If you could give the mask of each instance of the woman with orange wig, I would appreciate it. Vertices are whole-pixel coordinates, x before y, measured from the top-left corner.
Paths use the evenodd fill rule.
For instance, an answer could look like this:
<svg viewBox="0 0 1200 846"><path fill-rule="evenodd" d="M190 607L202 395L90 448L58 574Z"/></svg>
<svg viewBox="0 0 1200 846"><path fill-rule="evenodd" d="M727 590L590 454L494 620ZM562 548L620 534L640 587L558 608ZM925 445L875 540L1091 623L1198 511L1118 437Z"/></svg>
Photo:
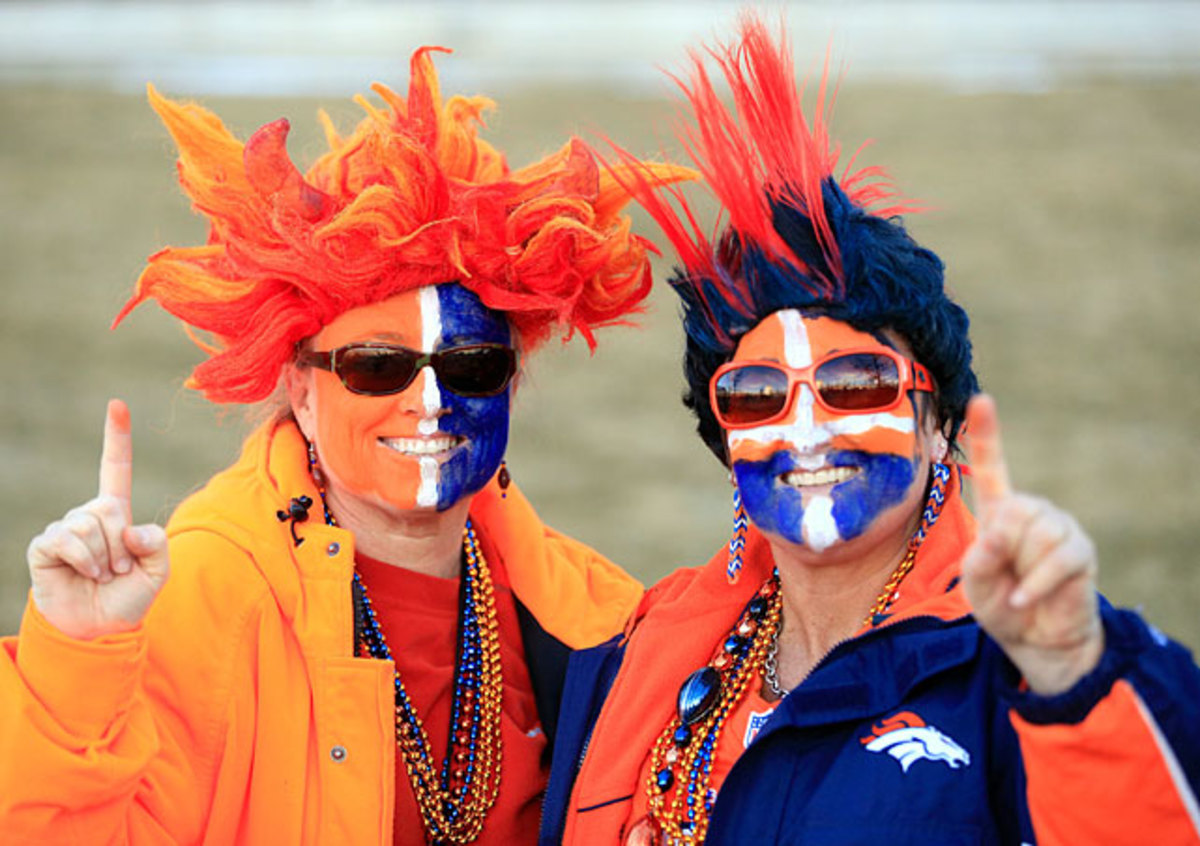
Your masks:
<svg viewBox="0 0 1200 846"><path fill-rule="evenodd" d="M120 401L109 403L98 496L52 524L28 547L32 589L19 637L4 641L0 664L0 827L6 842L178 843L517 843L535 838L566 655L614 635L641 598L640 585L594 552L544 526L509 478L504 462L513 384L524 356L557 331L585 336L638 308L650 285L647 246L619 213L629 195L578 139L537 164L515 171L476 131L486 99L441 96L429 48L414 53L407 98L376 85L382 109L360 98L367 115L354 132L342 137L323 114L330 149L303 176L286 156L287 121L267 124L243 145L208 110L149 94L178 147L180 184L212 226L208 243L154 254L121 316L150 298L180 319L208 355L189 382L215 403L274 402L277 413L247 438L240 459L179 506L166 527L130 525L130 413ZM662 168L663 180L687 175L681 168Z"/></svg>

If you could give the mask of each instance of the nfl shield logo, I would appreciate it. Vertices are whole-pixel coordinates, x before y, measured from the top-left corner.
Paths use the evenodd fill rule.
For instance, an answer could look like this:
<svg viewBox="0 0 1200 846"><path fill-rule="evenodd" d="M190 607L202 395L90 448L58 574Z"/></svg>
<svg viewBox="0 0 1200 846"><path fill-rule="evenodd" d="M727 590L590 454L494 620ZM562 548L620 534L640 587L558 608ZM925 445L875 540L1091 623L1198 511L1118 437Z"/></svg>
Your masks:
<svg viewBox="0 0 1200 846"><path fill-rule="evenodd" d="M743 740L744 742L744 747L748 747L773 713L774 707L763 712L751 712L747 724Z"/></svg>

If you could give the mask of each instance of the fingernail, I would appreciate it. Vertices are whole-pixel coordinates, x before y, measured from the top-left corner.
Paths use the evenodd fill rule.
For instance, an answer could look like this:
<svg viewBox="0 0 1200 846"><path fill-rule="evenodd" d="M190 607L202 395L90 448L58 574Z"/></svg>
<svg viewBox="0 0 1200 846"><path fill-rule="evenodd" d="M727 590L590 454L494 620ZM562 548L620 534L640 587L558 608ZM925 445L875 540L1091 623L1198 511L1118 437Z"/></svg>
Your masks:
<svg viewBox="0 0 1200 846"><path fill-rule="evenodd" d="M124 574L129 572L132 567L132 563L130 559L123 557L114 562L113 571L118 574Z"/></svg>
<svg viewBox="0 0 1200 846"><path fill-rule="evenodd" d="M1029 597L1027 593L1020 588L1016 588L1010 595L1009 604L1016 608L1024 608L1029 602Z"/></svg>

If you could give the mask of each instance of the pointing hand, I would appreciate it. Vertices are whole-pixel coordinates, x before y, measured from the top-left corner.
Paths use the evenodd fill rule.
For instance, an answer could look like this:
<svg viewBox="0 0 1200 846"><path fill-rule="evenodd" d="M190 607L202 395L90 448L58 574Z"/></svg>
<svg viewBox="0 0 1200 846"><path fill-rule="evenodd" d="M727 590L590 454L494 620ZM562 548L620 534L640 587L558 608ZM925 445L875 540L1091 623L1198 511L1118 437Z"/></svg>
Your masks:
<svg viewBox="0 0 1200 846"><path fill-rule="evenodd" d="M132 440L128 407L118 399L108 402L97 497L67 513L32 540L26 553L32 581L32 596L35 606L52 625L71 638L88 639L137 627L169 575L165 530L154 524L131 526Z"/></svg>
<svg viewBox="0 0 1200 846"><path fill-rule="evenodd" d="M978 622L1020 670L1033 692L1049 696L1065 691L1095 667L1103 653L1104 639L1096 590L1097 561L1091 540L1072 517L1045 500L1012 491L1002 449L996 405L990 396L978 395L968 404L966 448L970 463L980 532L963 559L963 586Z"/></svg>

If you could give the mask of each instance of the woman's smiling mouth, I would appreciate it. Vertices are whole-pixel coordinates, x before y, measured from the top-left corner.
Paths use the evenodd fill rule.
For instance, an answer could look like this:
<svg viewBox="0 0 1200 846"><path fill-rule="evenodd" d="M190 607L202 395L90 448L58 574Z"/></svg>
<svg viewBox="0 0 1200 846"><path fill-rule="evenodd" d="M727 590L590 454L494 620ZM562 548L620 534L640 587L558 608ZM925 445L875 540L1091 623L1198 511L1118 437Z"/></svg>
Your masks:
<svg viewBox="0 0 1200 846"><path fill-rule="evenodd" d="M428 437L408 437L380 438L379 442L386 447L401 454L416 457L434 457L448 453L464 441L463 437L450 435L439 435Z"/></svg>
<svg viewBox="0 0 1200 846"><path fill-rule="evenodd" d="M817 487L838 484L856 476L860 471L859 467L851 466L839 466L835 467L824 467L814 470L796 469L780 475L779 480L785 485L796 488Z"/></svg>

